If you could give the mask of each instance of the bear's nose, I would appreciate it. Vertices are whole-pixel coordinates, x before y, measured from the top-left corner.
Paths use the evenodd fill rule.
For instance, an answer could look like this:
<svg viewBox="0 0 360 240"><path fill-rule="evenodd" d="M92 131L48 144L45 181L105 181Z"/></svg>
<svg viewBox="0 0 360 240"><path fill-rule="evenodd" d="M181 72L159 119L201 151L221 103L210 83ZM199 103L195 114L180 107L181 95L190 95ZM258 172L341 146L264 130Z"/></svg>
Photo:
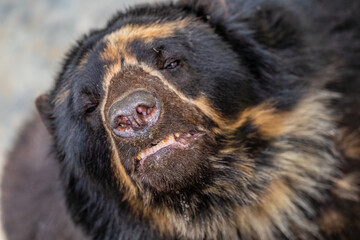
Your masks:
<svg viewBox="0 0 360 240"><path fill-rule="evenodd" d="M159 118L161 110L161 107L156 97L151 93L144 90L137 90L127 95L123 98L115 102L110 108L108 118L110 121L110 125L116 135L127 138L136 136L147 131L150 127L154 126Z"/></svg>

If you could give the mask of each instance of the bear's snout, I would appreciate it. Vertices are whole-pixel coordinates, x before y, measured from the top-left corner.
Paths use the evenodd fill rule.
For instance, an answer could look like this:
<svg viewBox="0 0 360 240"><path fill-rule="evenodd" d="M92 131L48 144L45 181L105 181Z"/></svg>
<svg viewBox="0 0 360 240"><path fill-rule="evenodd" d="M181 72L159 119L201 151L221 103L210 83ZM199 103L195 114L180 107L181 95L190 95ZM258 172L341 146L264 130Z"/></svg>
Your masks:
<svg viewBox="0 0 360 240"><path fill-rule="evenodd" d="M108 118L110 121L110 125L114 133L118 136L127 138L136 136L146 131L151 127L154 126L159 118L161 110L161 107L157 98L151 93L145 90L140 89L132 92L119 100L113 103L110 108Z"/></svg>

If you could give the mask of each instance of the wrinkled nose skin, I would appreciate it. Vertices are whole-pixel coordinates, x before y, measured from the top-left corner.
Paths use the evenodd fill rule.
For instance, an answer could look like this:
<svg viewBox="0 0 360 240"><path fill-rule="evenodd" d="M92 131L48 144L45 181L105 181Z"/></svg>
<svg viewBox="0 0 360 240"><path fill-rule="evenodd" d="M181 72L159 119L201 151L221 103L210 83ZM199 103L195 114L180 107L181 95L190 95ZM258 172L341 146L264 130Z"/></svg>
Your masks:
<svg viewBox="0 0 360 240"><path fill-rule="evenodd" d="M155 96L151 93L147 91L143 90L137 90L130 93L124 97L117 101L113 103L109 110L108 117L112 129L115 134L120 137L128 138L135 137L148 131L151 127L155 125L159 118L161 111L161 107L159 102Z"/></svg>

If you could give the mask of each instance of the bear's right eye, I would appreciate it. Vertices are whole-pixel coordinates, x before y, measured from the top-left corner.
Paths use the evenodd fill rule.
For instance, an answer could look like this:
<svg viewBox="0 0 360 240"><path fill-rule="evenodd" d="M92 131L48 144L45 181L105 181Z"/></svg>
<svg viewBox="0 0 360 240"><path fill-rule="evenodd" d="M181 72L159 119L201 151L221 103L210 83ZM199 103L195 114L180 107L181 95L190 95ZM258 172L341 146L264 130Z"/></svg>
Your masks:
<svg viewBox="0 0 360 240"><path fill-rule="evenodd" d="M88 104L86 107L85 114L89 114L95 111L98 105L97 103L91 103L93 104Z"/></svg>

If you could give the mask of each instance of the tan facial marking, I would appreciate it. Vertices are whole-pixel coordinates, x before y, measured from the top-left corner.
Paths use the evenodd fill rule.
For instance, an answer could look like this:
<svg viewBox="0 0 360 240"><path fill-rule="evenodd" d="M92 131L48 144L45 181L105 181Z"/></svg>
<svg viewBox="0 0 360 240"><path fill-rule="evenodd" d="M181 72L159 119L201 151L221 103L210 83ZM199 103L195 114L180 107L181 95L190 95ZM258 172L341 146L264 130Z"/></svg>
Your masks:
<svg viewBox="0 0 360 240"><path fill-rule="evenodd" d="M306 135L312 132L311 128L318 128L320 129L326 126L320 126L317 120L314 116L318 118L327 118L329 117L328 113L323 105L319 100L327 98L332 98L331 94L325 92L321 92L316 94L306 97L296 106L294 110L287 112L283 112L276 109L271 102L265 102L257 106L248 108L241 112L238 118L233 122L227 122L223 129L230 132L235 130L244 124L247 120L251 120L254 125L257 126L263 137L268 138L278 137L289 132L298 132L299 135Z"/></svg>
<svg viewBox="0 0 360 240"><path fill-rule="evenodd" d="M182 100L187 103L194 104L192 99L187 97L173 85L167 81L161 73L156 69L152 68L149 66L145 64L142 64L140 65L143 70L150 75L159 78L165 87L174 93Z"/></svg>
<svg viewBox="0 0 360 240"><path fill-rule="evenodd" d="M219 113L207 97L203 96L201 96L196 99L193 102L202 112L216 123L219 127L223 129L227 127L227 123L228 121L222 117L220 113Z"/></svg>
<svg viewBox="0 0 360 240"><path fill-rule="evenodd" d="M221 114L213 105L207 97L201 96L192 102L206 115L210 118L221 128L215 131L225 131L229 132L234 131L238 128L242 126L247 120L252 120L255 125L260 127L261 133L266 137L276 136L283 131L283 125L284 114L278 113L276 111L270 104L266 102L260 105L253 107L248 108L241 112L241 113L237 119L238 120L232 121L221 116Z"/></svg>
<svg viewBox="0 0 360 240"><path fill-rule="evenodd" d="M254 125L259 127L259 129L264 136L265 137L271 137L280 135L284 130L283 124L286 117L286 113L280 113L273 107L269 103L265 103L258 106L246 109L242 113L239 119L235 122L227 127L227 129L232 130L236 129L245 123L248 119L253 121Z"/></svg>
<svg viewBox="0 0 360 240"><path fill-rule="evenodd" d="M102 101L100 109L102 120L104 124L111 143L111 149L112 153L111 164L112 165L116 175L118 180L119 179L124 187L128 188L131 195L127 197L133 198L136 194L136 189L133 183L128 175L125 170L119 158L119 155L117 147L112 136L111 130L107 126L106 122L105 109L106 101L108 98L109 87L111 80L115 74L121 71L121 65L118 60L118 62L110 66L105 66L107 69L104 79L103 89L104 91L104 100Z"/></svg>
<svg viewBox="0 0 360 240"><path fill-rule="evenodd" d="M142 25L138 24L129 24L122 27L118 30L106 36L106 40L110 41L112 43L127 43L131 42L136 39L144 41L146 43L153 41L153 39L158 38L166 38L172 36L175 32L176 29L184 28L190 21L187 19L181 19L183 20L162 23L158 22L149 24Z"/></svg>
<svg viewBox="0 0 360 240"><path fill-rule="evenodd" d="M138 65L138 62L135 56L130 52L129 47L134 40L138 40L147 43L151 42L155 39L171 37L175 32L178 29L184 28L190 21L186 19L176 21L164 23L155 22L155 23L142 25L138 24L129 24L122 27L118 30L108 35L104 39L106 45L105 49L101 55L102 60L111 62L123 58L125 64L130 65Z"/></svg>

